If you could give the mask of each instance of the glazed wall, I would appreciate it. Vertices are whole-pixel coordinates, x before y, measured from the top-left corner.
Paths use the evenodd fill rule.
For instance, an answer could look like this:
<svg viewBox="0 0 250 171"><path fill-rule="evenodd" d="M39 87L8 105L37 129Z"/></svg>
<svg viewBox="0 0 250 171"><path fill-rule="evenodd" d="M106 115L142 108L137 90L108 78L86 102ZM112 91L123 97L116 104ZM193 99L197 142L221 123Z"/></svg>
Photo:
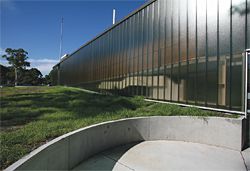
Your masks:
<svg viewBox="0 0 250 171"><path fill-rule="evenodd" d="M106 93L112 93L124 95L142 95L150 99L164 100L173 102L206 106L239 111L243 110L243 67L242 69L243 58L242 54L250 45L249 0L158 0L150 3L143 8L110 29L72 54L55 67L54 70L59 69L55 72L55 81L62 85L81 87Z"/></svg>

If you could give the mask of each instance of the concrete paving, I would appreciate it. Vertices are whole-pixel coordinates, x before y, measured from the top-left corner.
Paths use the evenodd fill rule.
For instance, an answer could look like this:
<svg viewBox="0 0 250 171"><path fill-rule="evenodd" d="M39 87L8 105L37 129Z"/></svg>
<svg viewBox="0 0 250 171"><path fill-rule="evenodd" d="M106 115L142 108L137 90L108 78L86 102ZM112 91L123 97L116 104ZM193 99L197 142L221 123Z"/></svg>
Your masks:
<svg viewBox="0 0 250 171"><path fill-rule="evenodd" d="M248 170L249 171L250 171L250 148L247 149L241 152L244 159L244 161Z"/></svg>
<svg viewBox="0 0 250 171"><path fill-rule="evenodd" d="M202 144L178 141L146 141L136 144L130 144L118 147L104 152L94 156L83 162L72 170L92 170L127 171L135 170L136 171L163 171L174 170L179 171L183 170L188 171L205 170L209 171L214 170L220 171L224 170L229 171L246 171L249 166L250 154L250 150L248 149L242 152L234 150L207 145Z"/></svg>

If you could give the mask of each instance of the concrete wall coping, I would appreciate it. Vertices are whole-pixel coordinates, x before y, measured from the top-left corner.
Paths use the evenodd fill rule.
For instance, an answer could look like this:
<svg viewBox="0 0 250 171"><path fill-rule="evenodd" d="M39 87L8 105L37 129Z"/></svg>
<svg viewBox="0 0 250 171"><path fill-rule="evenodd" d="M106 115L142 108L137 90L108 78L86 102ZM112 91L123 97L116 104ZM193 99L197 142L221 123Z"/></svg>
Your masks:
<svg viewBox="0 0 250 171"><path fill-rule="evenodd" d="M59 170L67 170L72 168L84 160L100 152L113 147L133 142L159 140L176 140L192 142L218 146L240 151L243 145L242 130L244 117L236 118L210 117L192 116L153 116L151 117L144 117L128 118L104 122L92 125L70 132L52 140L36 149L13 164L6 169L6 171L35 169L46 170L50 170L54 169Z"/></svg>

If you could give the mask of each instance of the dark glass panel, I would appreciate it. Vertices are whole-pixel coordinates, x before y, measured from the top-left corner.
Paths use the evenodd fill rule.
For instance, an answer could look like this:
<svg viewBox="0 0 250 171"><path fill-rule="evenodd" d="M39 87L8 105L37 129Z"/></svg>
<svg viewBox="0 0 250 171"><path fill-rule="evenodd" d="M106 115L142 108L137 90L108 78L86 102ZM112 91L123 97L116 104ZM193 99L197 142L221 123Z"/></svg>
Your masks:
<svg viewBox="0 0 250 171"><path fill-rule="evenodd" d="M123 46L124 48L123 41L124 41L123 38L123 31L124 29L123 24L125 23L121 23L120 27L120 31L119 36L120 36L119 45L119 50L120 48L119 55L119 94L123 95L122 94L123 86L123 59L124 61L123 56L123 50L124 52Z"/></svg>
<svg viewBox="0 0 250 171"><path fill-rule="evenodd" d="M153 49L153 26L154 22L153 24L154 13L154 9L152 3L150 6L149 4L148 19L148 43L147 41L148 45L148 53L152 53Z"/></svg>
<svg viewBox="0 0 250 171"><path fill-rule="evenodd" d="M207 67L207 83L206 87L207 95L207 104L212 107L216 106L217 102L217 92L218 94L217 88L218 90L217 83L218 85L217 66L217 18L218 10L217 1L219 0L210 0L208 1L207 2L207 56L208 60Z"/></svg>
<svg viewBox="0 0 250 171"><path fill-rule="evenodd" d="M172 59L172 75L171 80L172 78L172 85L171 83L172 89L172 101L178 101L179 93L179 0L174 0L172 6L172 15L173 19L172 28L173 28L172 33L172 47L173 49L172 54L173 54Z"/></svg>
<svg viewBox="0 0 250 171"><path fill-rule="evenodd" d="M128 22L126 19L125 24L125 30L124 34L125 48L125 53L124 51L125 55L124 60L125 60L124 64L125 74L125 79L124 83L125 87L124 92L127 96L128 91L127 93L128 88L127 90L128 84Z"/></svg>
<svg viewBox="0 0 250 171"><path fill-rule="evenodd" d="M197 97L196 102L199 104L203 104L205 103L206 89L206 72L205 74L206 63L205 58L200 58L198 59L197 74L197 90L196 88L197 93Z"/></svg>
<svg viewBox="0 0 250 171"><path fill-rule="evenodd" d="M102 50L103 42L102 44L103 37L100 37L99 40L99 75L100 73L99 78L99 83L100 85L103 77L103 59Z"/></svg>
<svg viewBox="0 0 250 171"><path fill-rule="evenodd" d="M116 58L117 60L116 55L117 43L116 41L117 39L116 34L117 30L116 28L118 27L114 28L112 33L113 33L112 41L112 45L113 49L112 50L113 55L112 56L112 66L113 70L112 79L112 87L113 91L115 88L115 83L114 81L116 80L114 80L116 76L117 73L116 66L117 68L116 63Z"/></svg>
<svg viewBox="0 0 250 171"><path fill-rule="evenodd" d="M104 54L105 58L104 63L105 67L104 68L104 73L105 87L105 93L107 89L107 85L108 73L108 33L105 34L104 49Z"/></svg>
<svg viewBox="0 0 250 171"><path fill-rule="evenodd" d="M153 97L154 99L158 99L158 81L159 77L158 73L159 53L159 40L160 28L160 24L159 7L160 9L159 4L157 0L154 4L154 29L153 27L154 33L154 47L153 70L153 79L152 77L153 84Z"/></svg>
<svg viewBox="0 0 250 171"><path fill-rule="evenodd" d="M166 32L165 28L166 16L167 10L166 9L167 1L165 0L159 0L159 26L160 27L159 31L160 29L159 33L160 37L159 35L160 41L160 48L164 48L165 46L165 30Z"/></svg>
<svg viewBox="0 0 250 171"><path fill-rule="evenodd" d="M158 51L155 51L153 55L153 60L154 60L153 62L154 66L152 72L152 83L153 81L152 86L153 98L156 99L157 99L157 95L158 81L158 75L157 71L158 63Z"/></svg>
<svg viewBox="0 0 250 171"><path fill-rule="evenodd" d="M218 74L218 105L221 106L226 107L228 102L226 98L227 98L227 89L228 91L227 84L227 79L229 78L228 73L228 65L230 57L228 56L223 56L221 55L219 59Z"/></svg>
<svg viewBox="0 0 250 171"><path fill-rule="evenodd" d="M131 57L130 55L131 66L130 64L131 72L130 83L131 87L130 85L131 91L131 95L134 95L134 80L135 64L135 51L136 53L135 46L136 45L135 42L136 42L135 35L135 26L136 28L135 21L136 18L134 14L130 19L131 19Z"/></svg>
<svg viewBox="0 0 250 171"><path fill-rule="evenodd" d="M179 43L179 4L179 0L174 0L172 5L174 6L172 6L173 10L172 8L173 26L172 34L173 38L173 64L175 64L179 62L179 51L178 47Z"/></svg>
<svg viewBox="0 0 250 171"><path fill-rule="evenodd" d="M232 8L237 8L238 10L232 12L232 46L233 54L242 53L245 49L245 16L246 16L244 12L242 11L246 11L246 0L232 0Z"/></svg>
<svg viewBox="0 0 250 171"><path fill-rule="evenodd" d="M230 52L230 0L219 0L219 43L220 51L219 49L220 55L228 55Z"/></svg>
<svg viewBox="0 0 250 171"><path fill-rule="evenodd" d="M180 7L180 15L179 13L180 17L180 60L182 61L186 61L187 57L187 0L181 0Z"/></svg>
<svg viewBox="0 0 250 171"><path fill-rule="evenodd" d="M163 66L164 62L164 52L165 52L164 48L160 48L162 49L159 49L159 59L158 72L157 76L158 74L158 99L162 100L166 99L164 97L165 94L164 89L164 75L165 77L164 64Z"/></svg>
<svg viewBox="0 0 250 171"><path fill-rule="evenodd" d="M148 86L147 84L148 92L148 96L149 98L153 98L153 87L152 89L153 79L152 71L153 65L153 38L154 18L154 7L152 3L149 7L148 18L148 29L149 27L148 34L148 63L147 67L148 71L147 70L148 74L147 73L148 77L147 80Z"/></svg>
<svg viewBox="0 0 250 171"><path fill-rule="evenodd" d="M178 64L174 64L173 66L172 64L172 75L171 80L172 78L172 86L171 84L172 88L172 101L178 101L179 93L179 66Z"/></svg>
<svg viewBox="0 0 250 171"><path fill-rule="evenodd" d="M196 91L197 93L196 88L196 64L195 60L193 60L189 61L188 71L189 69L188 78L188 95L187 93L188 97L187 97L188 99L188 103L193 104L195 104L196 98Z"/></svg>
<svg viewBox="0 0 250 171"><path fill-rule="evenodd" d="M144 11L143 24L143 30L144 28L143 37L144 38L143 41L144 49L143 47L144 51L144 54L147 54L148 50L148 35L149 31L148 33L149 28L148 21L148 17L149 7L147 7L142 11Z"/></svg>
<svg viewBox="0 0 250 171"><path fill-rule="evenodd" d="M115 72L114 70L115 74L114 81L115 85L115 89L116 91L118 87L117 83L117 79L119 74L119 68L118 61L119 63L118 59L119 59L118 55L119 47L118 48L119 42L119 36L118 34L119 30L119 26L120 25L116 26L115 31L115 52L114 59L115 57L114 62Z"/></svg>
<svg viewBox="0 0 250 171"><path fill-rule="evenodd" d="M119 71L118 58L119 60L118 54L119 46L118 48L119 38L118 34L119 26L120 25L116 26L115 31L115 40L114 45L115 49L114 56L114 69L115 67L114 74L115 72L113 81L114 83L114 91L117 95L118 89L118 80L117 80L119 75Z"/></svg>
<svg viewBox="0 0 250 171"><path fill-rule="evenodd" d="M250 49L250 0L247 0L247 6L248 10L247 17L247 29L246 27L247 31L247 49Z"/></svg>
<svg viewBox="0 0 250 171"><path fill-rule="evenodd" d="M148 7L144 9L143 27L143 70L146 70L147 68L147 58L148 46L148 42L147 44L148 40L148 8L150 7Z"/></svg>
<svg viewBox="0 0 250 171"><path fill-rule="evenodd" d="M188 53L189 60L195 60L196 56L196 0L189 0L188 3L188 38L189 46L188 44L189 50L189 55Z"/></svg>
<svg viewBox="0 0 250 171"><path fill-rule="evenodd" d="M158 51L159 45L158 46L159 42L159 7L158 3L159 5L158 1L156 1L152 4L154 8L154 9L153 13L154 11L153 18L154 16L153 21L153 38L154 42L152 43L154 43L153 47L154 45L154 51Z"/></svg>
<svg viewBox="0 0 250 171"><path fill-rule="evenodd" d="M138 48L139 50L139 24L140 26L139 19L139 13L136 13L134 16L134 37L133 35L134 39L134 57L137 57L139 52Z"/></svg>
<svg viewBox="0 0 250 171"><path fill-rule="evenodd" d="M139 30L140 34L140 51L139 55L140 55L139 63L139 67L140 83L140 91L139 95L143 96L144 94L144 76L143 72L144 68L144 30L145 32L144 23L144 17L145 17L144 13L145 9L143 9L140 13L140 32Z"/></svg>
<svg viewBox="0 0 250 171"><path fill-rule="evenodd" d="M230 6L230 0L219 0L219 51L220 55L219 57L218 78L218 83L219 81L218 90L218 104L219 106L223 106L225 108L229 108L230 94L230 66Z"/></svg>
<svg viewBox="0 0 250 171"><path fill-rule="evenodd" d="M171 99L171 65L167 65L166 68L165 74L166 73L164 80L165 82L165 100L166 100L170 101Z"/></svg>
<svg viewBox="0 0 250 171"><path fill-rule="evenodd" d="M142 70L142 53L143 55L142 42L143 31L142 29L143 25L142 20L142 11L141 11L139 12L138 13L138 34L137 32L138 36L138 56L137 60L138 58L137 75L137 95L141 95L142 89L142 74L141 76Z"/></svg>
<svg viewBox="0 0 250 171"><path fill-rule="evenodd" d="M112 66L111 68L112 62L111 64L112 60L112 57L111 59L112 55L112 31L109 31L109 72L108 87L108 91L112 90L111 89L111 85L112 71Z"/></svg>
<svg viewBox="0 0 250 171"><path fill-rule="evenodd" d="M148 93L148 97L153 98L152 81L152 76L153 78L152 73L152 55L153 55L152 53L148 53L148 64L147 77L147 81Z"/></svg>
<svg viewBox="0 0 250 171"><path fill-rule="evenodd" d="M135 59L134 68L135 68L134 75L134 80L135 94L133 95L138 95L138 87L139 89L138 81L140 80L138 80L139 60L139 53L140 33L139 31L140 27L140 12L138 12L137 14L136 12L135 19L135 37L134 35L135 39L135 57L134 61Z"/></svg>
<svg viewBox="0 0 250 171"><path fill-rule="evenodd" d="M205 55L206 51L206 3L203 2L205 1L197 1L197 37L198 35L197 40L198 40L197 45L198 66L197 67L197 103L199 104L203 104L205 103L206 89L206 59Z"/></svg>
<svg viewBox="0 0 250 171"><path fill-rule="evenodd" d="M242 53L237 53L239 54L233 54L232 65L232 80L231 84L232 88L231 95L231 108L235 110L239 110L239 111L244 109L243 106L243 97L242 95L244 94L243 89L243 84L242 86L243 81L243 77L242 56L243 58Z"/></svg>
<svg viewBox="0 0 250 171"><path fill-rule="evenodd" d="M211 55L209 59L208 58L207 71L207 94L207 103L208 105L213 107L216 106L217 102L218 92L218 88L217 84L218 84L217 65L217 57L213 57L212 59Z"/></svg>
<svg viewBox="0 0 250 171"><path fill-rule="evenodd" d="M100 59L101 61L100 52L100 47L101 43L100 45L100 39L97 39L97 71L98 69L97 77L97 81L101 80L100 79L101 71L101 66Z"/></svg>
<svg viewBox="0 0 250 171"><path fill-rule="evenodd" d="M148 97L148 68L148 52L149 52L148 48L149 44L148 45L149 37L149 7L150 6L146 7L144 11L145 11L144 14L144 37L143 35L144 39L144 46L143 50L144 48L143 64L143 72L144 78L143 76L143 81L145 85L145 96Z"/></svg>
<svg viewBox="0 0 250 171"><path fill-rule="evenodd" d="M149 62L150 64L149 76L151 76L151 81L150 79L151 83L150 87L151 89L151 94L150 98L154 98L155 96L154 90L155 92L154 83L154 56L155 58L154 52L155 48L154 50L155 41L154 43L155 39L153 38L156 37L155 29L156 19L155 17L156 15L155 11L157 10L155 6L155 3L154 3L150 6L152 6L152 16L149 18L151 18L150 27L151 28L150 32L152 32L152 54L150 54Z"/></svg>
<svg viewBox="0 0 250 171"><path fill-rule="evenodd" d="M187 69L187 0L182 0L180 4L180 27L179 25L180 29L180 67L179 86L179 101L183 102L185 103L187 99L187 80L188 76Z"/></svg>
<svg viewBox="0 0 250 171"><path fill-rule="evenodd" d="M118 27L117 30L117 38L118 36L117 45L117 65L116 63L117 67L117 81L116 79L117 85L117 90L118 88L117 93L118 94L119 94L121 86L120 83L120 73L121 75L120 71L121 73L120 61L121 47L120 49L121 35L121 25L116 26Z"/></svg>
<svg viewBox="0 0 250 171"><path fill-rule="evenodd" d="M104 35L106 35L105 41L106 49L105 47L106 51L106 56L105 63L106 67L105 86L106 91L104 92L107 92L109 88L108 86L109 72L109 32L108 32ZM93 59L92 60L93 62Z"/></svg>
<svg viewBox="0 0 250 171"><path fill-rule="evenodd" d="M242 85L243 80L242 79L242 52L244 52L245 48L245 25L246 13L234 12L232 14L232 53L231 80L232 78L231 83L232 83L231 88L231 108L237 110L243 110L242 97L243 92ZM244 0L232 0L232 7L238 8L241 11L246 11L246 1Z"/></svg>
<svg viewBox="0 0 250 171"><path fill-rule="evenodd" d="M127 56L128 54L127 58L128 72L128 93L131 94L131 89L130 91L131 85L131 74L132 70L131 72L132 60L131 62L132 54L132 34L131 36L132 32L131 19L132 18L128 19L128 52Z"/></svg>
<svg viewBox="0 0 250 171"><path fill-rule="evenodd" d="M125 51L126 49L125 56L126 60L125 65L125 70L126 76L125 83L126 87L125 85L125 91L126 95L128 93L129 79L129 57L128 59L129 55L129 32L128 28L129 30L128 24L128 20L126 20L125 31L125 39L126 45L125 43L126 48Z"/></svg>
<svg viewBox="0 0 250 171"><path fill-rule="evenodd" d="M119 92L117 93L122 94L123 84L123 40L124 42L123 37L123 28L124 30L123 24L125 23L121 23L119 26L119 42L118 46L119 44L118 59L118 66L119 70L118 79Z"/></svg>
<svg viewBox="0 0 250 171"><path fill-rule="evenodd" d="M172 54L171 49L171 26L172 22L171 24L172 8L172 0L167 0L165 1L166 5L166 31L165 29L166 34L166 38L164 39L166 39L165 48L166 49L165 56L165 64L170 64L171 62L172 55L170 54Z"/></svg>
<svg viewBox="0 0 250 171"><path fill-rule="evenodd" d="M113 44L114 30L113 30L109 32L109 63L108 61L109 67L109 81L108 79L109 83L109 89L111 92L112 86L112 81L111 81L113 77L113 47L114 49Z"/></svg>
<svg viewBox="0 0 250 171"><path fill-rule="evenodd" d="M184 102L185 103L187 99L187 64L186 62L182 62L180 66L179 84L179 100L180 102Z"/></svg>
<svg viewBox="0 0 250 171"><path fill-rule="evenodd" d="M198 58L203 58L205 57L206 47L206 3L203 1L198 0L197 3L197 25L198 31L197 29L198 42L197 47L198 45Z"/></svg>

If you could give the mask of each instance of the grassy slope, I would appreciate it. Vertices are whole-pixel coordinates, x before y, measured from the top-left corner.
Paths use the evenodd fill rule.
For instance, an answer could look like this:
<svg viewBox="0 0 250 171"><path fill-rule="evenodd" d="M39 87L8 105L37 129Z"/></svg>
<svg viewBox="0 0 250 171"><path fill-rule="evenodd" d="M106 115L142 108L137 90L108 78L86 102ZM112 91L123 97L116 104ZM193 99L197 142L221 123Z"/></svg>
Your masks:
<svg viewBox="0 0 250 171"><path fill-rule="evenodd" d="M185 115L208 116L224 116L223 114L201 110L193 108L183 108L178 106L148 102L145 102L142 97L136 97L132 98L115 96L108 96L91 93L86 92L82 90L74 88L58 87L20 87L16 88L1 88L1 107L0 111L1 121L1 130L0 135L1 145L0 154L1 168L5 168L28 153L47 141L70 131L92 124L110 120L140 116L165 115Z"/></svg>

